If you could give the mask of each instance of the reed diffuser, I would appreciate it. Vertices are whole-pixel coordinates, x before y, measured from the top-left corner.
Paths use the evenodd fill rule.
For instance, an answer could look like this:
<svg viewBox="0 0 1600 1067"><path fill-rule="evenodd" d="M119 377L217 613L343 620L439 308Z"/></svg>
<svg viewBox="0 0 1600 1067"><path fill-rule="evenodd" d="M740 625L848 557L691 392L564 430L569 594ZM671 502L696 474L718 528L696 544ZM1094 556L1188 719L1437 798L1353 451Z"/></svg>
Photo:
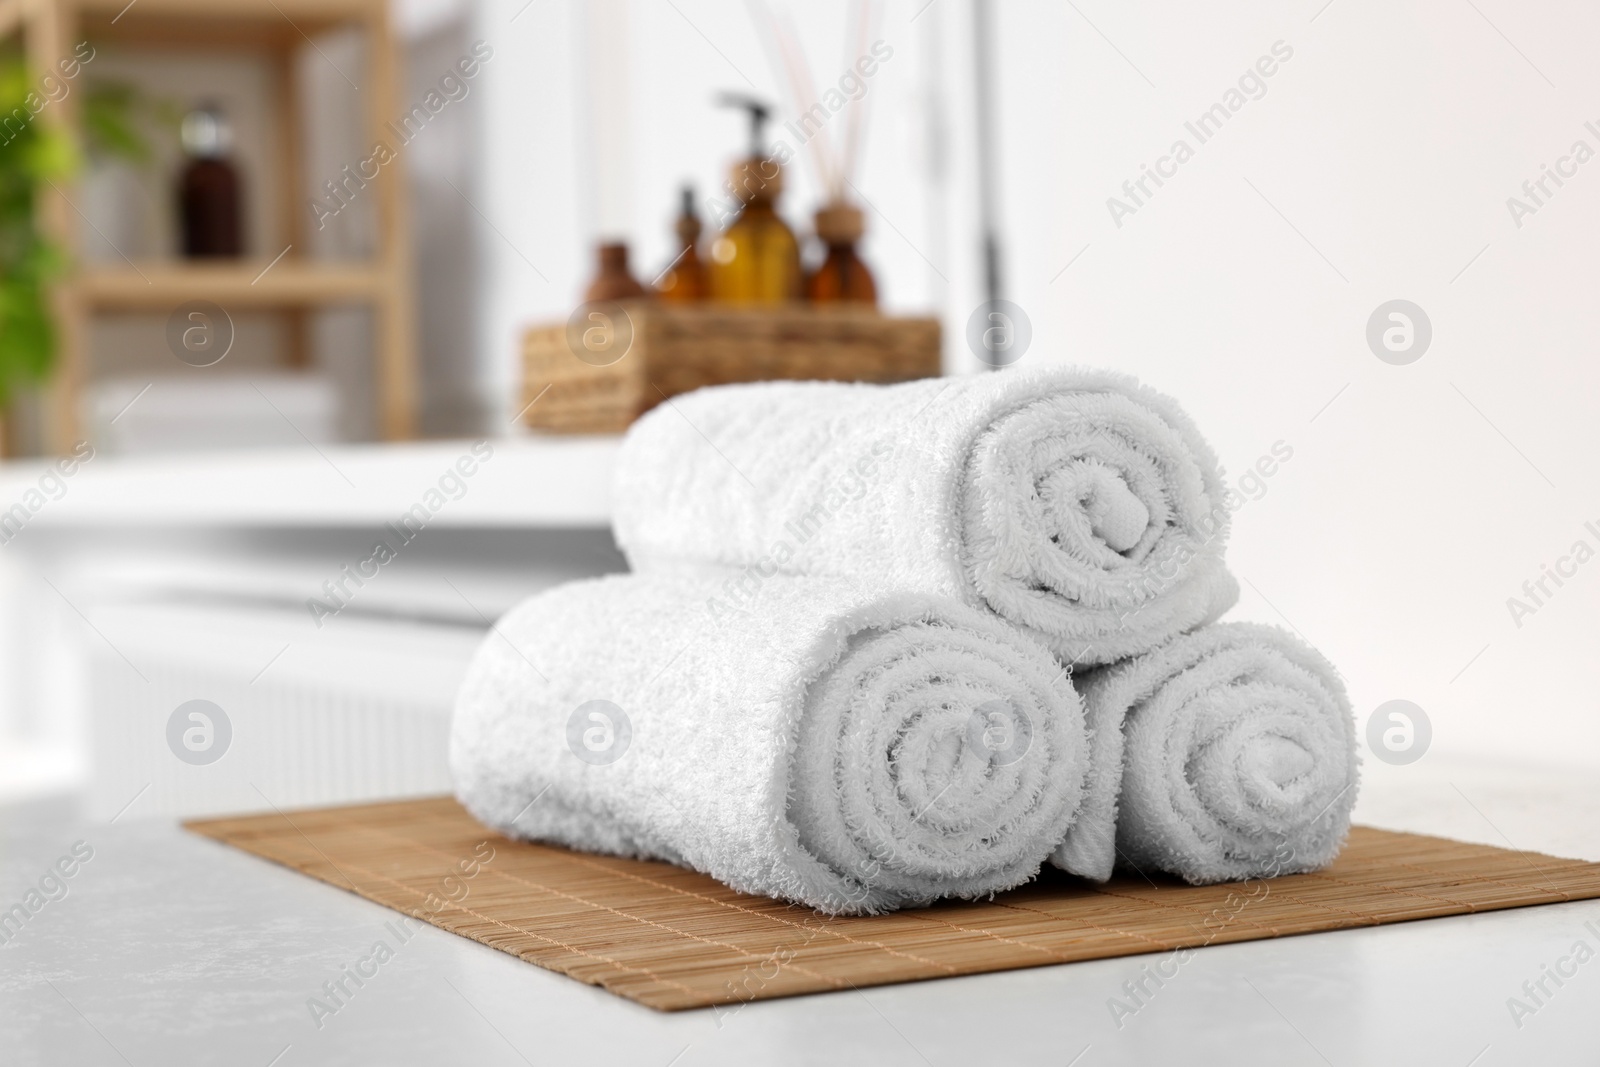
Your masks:
<svg viewBox="0 0 1600 1067"><path fill-rule="evenodd" d="M836 151L827 124L820 124L804 142L808 164L826 199L814 214L815 233L823 249L821 259L805 276L804 293L808 301L819 305L852 304L877 307L877 288L873 275L856 250L865 230L864 213L847 193L854 190L861 142L871 95L864 92L846 103L842 151ZM785 76L791 110L798 116L814 114L821 100L811 76L810 67L794 27L786 15L781 21L760 5ZM868 54L871 31L878 18L878 5L870 0L856 0L851 6L853 34L847 31L846 38L854 41L854 53L847 56L846 67L854 71Z"/></svg>

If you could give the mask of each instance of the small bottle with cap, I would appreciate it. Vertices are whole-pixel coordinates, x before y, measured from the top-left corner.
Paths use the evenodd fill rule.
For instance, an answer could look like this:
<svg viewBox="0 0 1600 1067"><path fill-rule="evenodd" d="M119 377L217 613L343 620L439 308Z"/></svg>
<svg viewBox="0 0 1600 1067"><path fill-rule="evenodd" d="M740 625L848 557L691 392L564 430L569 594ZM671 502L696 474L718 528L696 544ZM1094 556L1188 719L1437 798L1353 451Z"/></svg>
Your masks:
<svg viewBox="0 0 1600 1067"><path fill-rule="evenodd" d="M205 104L185 115L180 126L180 142L188 161L180 174L178 186L179 213L183 254L188 257L236 257L243 253L241 184L238 170L227 156L232 142L231 128L225 114L215 104Z"/></svg>
<svg viewBox="0 0 1600 1067"><path fill-rule="evenodd" d="M750 118L751 139L748 156L732 167L728 188L741 203L742 209L713 244L710 268L710 289L712 300L734 304L773 305L801 299L803 281L796 235L776 212L776 202L783 189L783 169L764 149L763 126L771 111L766 104L748 97L730 94L721 98L724 104L746 108Z"/></svg>
<svg viewBox="0 0 1600 1067"><path fill-rule="evenodd" d="M704 301L709 293L705 266L699 255L698 240L702 229L700 220L695 211L693 186L685 185L681 191L681 211L675 227L680 244L680 250L657 284L657 292L664 302L678 304Z"/></svg>
<svg viewBox="0 0 1600 1067"><path fill-rule="evenodd" d="M875 308L877 300L876 286L871 273L856 252L856 246L864 231L864 219L860 209L843 201L835 201L820 208L814 215L816 233L826 250L824 260L806 279L806 298L815 304L861 304Z"/></svg>
<svg viewBox="0 0 1600 1067"><path fill-rule="evenodd" d="M628 247L625 242L610 241L597 244L597 273L586 289L584 299L586 303L621 300L646 296L648 290L631 274Z"/></svg>

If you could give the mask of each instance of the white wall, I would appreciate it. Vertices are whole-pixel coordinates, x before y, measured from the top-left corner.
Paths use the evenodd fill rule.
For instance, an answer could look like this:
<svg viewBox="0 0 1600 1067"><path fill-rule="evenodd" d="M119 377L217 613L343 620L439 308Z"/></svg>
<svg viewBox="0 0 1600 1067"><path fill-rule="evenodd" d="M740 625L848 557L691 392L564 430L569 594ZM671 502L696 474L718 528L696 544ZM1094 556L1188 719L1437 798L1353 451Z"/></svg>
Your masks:
<svg viewBox="0 0 1600 1067"><path fill-rule="evenodd" d="M1514 625L1505 600L1583 536L1584 519L1600 519L1594 281L1590 247L1600 213L1600 163L1585 167L1534 216L1515 227L1505 200L1580 137L1599 150L1600 139L1582 128L1596 74L1581 47L1597 30L1595 13L1575 7L1424 3L1399 14L1386 5L1338 0L1317 17L1320 0L1290 15L1273 5L1235 5L1224 15L1177 8L1130 19L1109 3L1079 6L1155 84L1154 90L1081 18L1069 12L1056 32L1027 32L1023 5L1005 5L1013 103L1030 90L1055 101L1052 70L1065 71L1067 106L1041 107L1036 137L1008 129L1011 204L1051 203L1044 227L1013 230L1016 297L1034 313L1040 357L1083 359L1128 368L1182 398L1236 473L1282 438L1296 453L1239 516L1230 559L1246 584L1240 614L1294 624L1341 665L1362 715L1387 698L1411 698L1434 718L1436 749L1600 764L1595 655L1600 566L1584 568L1540 612ZM1294 48L1263 99L1249 103L1137 214L1115 227L1103 202L1279 38ZM1435 325L1432 349L1409 367L1382 364L1364 344L1364 324L1376 305L1398 296L1421 304ZM1087 242L1085 255L1053 285L1048 278Z"/></svg>
<svg viewBox="0 0 1600 1067"><path fill-rule="evenodd" d="M1580 538L1599 550L1600 508L1600 370L1592 245L1600 218L1600 160L1587 164L1518 228L1505 201L1580 138L1600 151L1600 108L1585 109L1600 78L1588 53L1600 14L1576 4L1422 2L1402 9L1368 0L1211 4L1003 3L999 13L1002 202L1010 296L1026 309L1035 331L1027 362L1081 361L1123 368L1182 398L1237 476L1282 440L1294 453L1238 515L1230 557L1246 588L1237 616L1291 623L1342 666L1361 716L1391 697L1414 699L1433 718L1436 751L1600 766L1600 678L1595 650L1600 561L1586 565L1518 628L1505 601ZM520 325L566 313L588 273L593 177L580 165L582 5L551 0L481 0L475 32L497 49L483 81L484 156L475 181L486 282L479 302L485 387L509 405ZM896 53L871 84L872 128L860 186L876 209L867 250L892 308L936 306L945 319L951 369L973 370L959 337L978 296L972 197L969 3L894 0L879 32ZM644 275L667 257L674 187L687 176L709 191L744 140L741 120L708 104L716 88L779 92L745 3L632 0L629 42L635 259ZM1434 324L1432 348L1409 367L1380 363L1364 341L1368 315L1394 297L1417 302ZM1200 145L1184 128L1280 40L1294 52L1211 141ZM821 82L842 66L844 3L790 4ZM1134 214L1115 226L1105 201L1183 136L1196 154ZM945 126L948 190L928 157L929 130ZM808 174L798 169L789 215L815 200Z"/></svg>

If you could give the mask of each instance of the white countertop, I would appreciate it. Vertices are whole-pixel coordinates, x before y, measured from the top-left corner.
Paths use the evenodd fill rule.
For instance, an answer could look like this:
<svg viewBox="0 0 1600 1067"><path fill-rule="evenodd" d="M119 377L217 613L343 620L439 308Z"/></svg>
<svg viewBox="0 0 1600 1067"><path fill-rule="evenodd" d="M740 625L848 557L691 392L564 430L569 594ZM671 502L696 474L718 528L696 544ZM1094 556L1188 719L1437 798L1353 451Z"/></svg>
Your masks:
<svg viewBox="0 0 1600 1067"><path fill-rule="evenodd" d="M1600 900L1206 948L1119 1031L1105 1004L1145 961L1133 957L762 1002L740 1008L662 1014L442 931L424 928L319 1029L305 1003L383 935L388 910L157 820L140 821L137 801L115 825L73 827L60 818L0 819L0 903L9 906L80 838L95 849L94 859L0 951L0 1030L9 1063L260 1065L612 1063L649 1067L770 1064L966 1065L1000 1063L1088 1067L1111 1064L1444 1064L1452 1067L1595 1062L1594 1020L1600 1012L1600 961L1587 964L1518 1028L1506 1000L1581 939L1597 945L1585 922L1600 924ZM1431 757L1406 769L1370 765L1357 819L1379 825L1460 836L1489 843L1600 858L1600 783L1575 771L1443 764Z"/></svg>
<svg viewBox="0 0 1600 1067"><path fill-rule="evenodd" d="M476 468L458 497L447 496L430 521L436 526L484 528L605 526L609 525L611 473L619 438L612 436L525 436L490 440L491 458L481 464L472 451L473 441L440 441L385 445L344 445L124 457L95 455L70 475L30 498L49 466L47 461L14 461L0 464L0 513L25 500L33 501L28 525L46 528L145 525L296 527L382 526L414 507L463 456Z"/></svg>

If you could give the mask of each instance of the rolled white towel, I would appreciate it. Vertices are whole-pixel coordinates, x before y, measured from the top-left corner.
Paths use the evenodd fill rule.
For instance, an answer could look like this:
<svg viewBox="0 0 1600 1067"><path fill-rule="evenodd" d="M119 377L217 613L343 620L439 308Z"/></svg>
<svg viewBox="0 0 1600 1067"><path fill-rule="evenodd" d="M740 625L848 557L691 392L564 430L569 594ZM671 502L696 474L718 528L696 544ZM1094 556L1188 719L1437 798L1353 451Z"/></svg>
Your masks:
<svg viewBox="0 0 1600 1067"><path fill-rule="evenodd" d="M1149 650L1176 634L1213 620L1236 601L1239 589L1222 562L1229 517L1218 459L1174 401L1126 376L1063 366L880 386L837 382L770 382L703 389L660 405L634 425L623 444L616 477L614 526L618 543L637 571L686 560L717 564L755 576L782 572L870 576L893 586L945 595L993 612L1040 637L1067 663L1104 664Z"/></svg>
<svg viewBox="0 0 1600 1067"><path fill-rule="evenodd" d="M739 890L797 901L831 913L876 913L941 897L987 895L1031 879L1067 830L1080 802L1088 748L1079 698L1051 653L990 617L955 602L921 594L872 593L844 580L776 576L764 581L745 611L728 607L715 580L679 573L584 580L540 593L507 614L477 653L456 703L450 755L458 796L475 817L509 835L620 855L661 858L703 871Z"/></svg>
<svg viewBox="0 0 1600 1067"><path fill-rule="evenodd" d="M1246 623L1226 623L1201 628L1147 654L1075 677L1094 738L1089 782L1083 809L1053 861L1057 866L1099 881L1109 877L1117 861L1140 870L1161 870L1198 884L1315 870L1333 861L1347 833L1359 777L1353 711L1336 671L1318 652L1280 628Z"/></svg>

